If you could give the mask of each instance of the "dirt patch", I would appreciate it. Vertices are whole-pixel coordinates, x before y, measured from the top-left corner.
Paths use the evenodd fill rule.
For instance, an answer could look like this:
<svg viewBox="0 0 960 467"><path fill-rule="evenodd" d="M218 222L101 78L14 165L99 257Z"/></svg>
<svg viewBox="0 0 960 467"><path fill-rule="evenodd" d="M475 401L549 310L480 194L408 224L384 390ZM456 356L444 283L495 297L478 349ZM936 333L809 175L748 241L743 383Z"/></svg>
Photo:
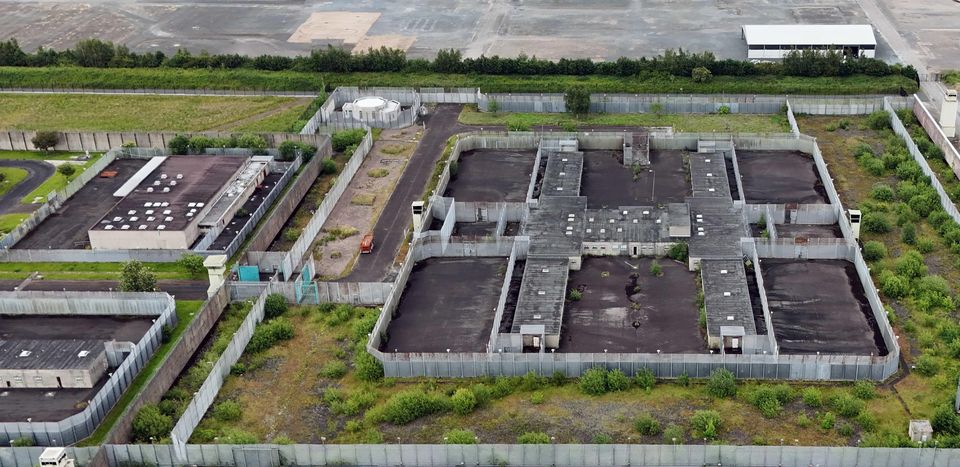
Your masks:
<svg viewBox="0 0 960 467"><path fill-rule="evenodd" d="M564 313L559 352L621 352L654 353L659 350L665 353L705 353L707 349L699 331L695 273L688 271L685 265L666 259L657 260L663 274L655 277L651 272L652 258L629 259L624 257L589 257L584 259L581 270L571 272L567 288L580 290L582 297L579 301L567 301Z"/></svg>
<svg viewBox="0 0 960 467"><path fill-rule="evenodd" d="M325 278L338 278L350 272L350 268L359 252L360 242L364 234L371 232L376 222L407 165L419 141L420 134L415 127L401 130L384 130L329 216L317 241L313 244L318 276ZM350 227L361 234L342 238L330 239L325 234L335 227ZM375 249L378 242L375 238Z"/></svg>
<svg viewBox="0 0 960 467"><path fill-rule="evenodd" d="M360 12L327 11L311 13L310 17L299 26L287 40L287 42L308 44L316 40L328 39L339 40L351 44L358 44L381 15L379 12Z"/></svg>

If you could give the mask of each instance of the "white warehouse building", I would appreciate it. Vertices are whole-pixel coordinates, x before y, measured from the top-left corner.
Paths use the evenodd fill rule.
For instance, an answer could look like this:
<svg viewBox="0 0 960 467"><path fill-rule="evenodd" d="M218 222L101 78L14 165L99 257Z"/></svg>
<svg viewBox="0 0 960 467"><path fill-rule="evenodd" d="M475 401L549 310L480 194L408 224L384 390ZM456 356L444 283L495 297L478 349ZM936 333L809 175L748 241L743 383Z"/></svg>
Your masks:
<svg viewBox="0 0 960 467"><path fill-rule="evenodd" d="M822 51L836 50L850 56L874 58L877 44L872 25L807 25L795 24L793 25L742 25L742 35L748 46L748 59L782 59L791 51L815 50Z"/></svg>

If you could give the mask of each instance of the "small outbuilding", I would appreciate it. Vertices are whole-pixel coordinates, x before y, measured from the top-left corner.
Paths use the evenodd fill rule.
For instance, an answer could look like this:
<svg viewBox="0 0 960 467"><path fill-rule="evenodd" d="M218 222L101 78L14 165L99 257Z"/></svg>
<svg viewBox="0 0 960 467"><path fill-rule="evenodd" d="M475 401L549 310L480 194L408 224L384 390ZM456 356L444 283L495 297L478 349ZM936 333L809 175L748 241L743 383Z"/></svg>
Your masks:
<svg viewBox="0 0 960 467"><path fill-rule="evenodd" d="M793 51L814 50L824 52L833 50L839 51L848 56L874 58L877 44L872 25L822 25L794 24L792 25L742 25L742 35L748 46L748 59L781 59Z"/></svg>
<svg viewBox="0 0 960 467"><path fill-rule="evenodd" d="M932 426L929 420L910 420L908 432L910 438L913 442L920 443L924 443L933 439L933 431Z"/></svg>
<svg viewBox="0 0 960 467"><path fill-rule="evenodd" d="M0 386L7 388L92 388L108 369L105 346L102 341L87 340L0 340Z"/></svg>

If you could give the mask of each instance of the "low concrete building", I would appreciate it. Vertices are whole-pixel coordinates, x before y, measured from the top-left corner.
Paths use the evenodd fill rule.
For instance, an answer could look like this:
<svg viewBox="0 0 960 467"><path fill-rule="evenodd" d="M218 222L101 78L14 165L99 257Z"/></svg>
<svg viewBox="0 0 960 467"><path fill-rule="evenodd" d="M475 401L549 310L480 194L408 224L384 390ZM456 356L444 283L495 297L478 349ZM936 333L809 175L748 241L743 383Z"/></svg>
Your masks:
<svg viewBox="0 0 960 467"><path fill-rule="evenodd" d="M262 181L268 170L268 163L238 156L172 156L163 158L155 158L134 175L114 196L123 198L88 231L92 249L188 249L196 242L203 228L212 228L225 225L248 197L257 183Z"/></svg>
<svg viewBox="0 0 960 467"><path fill-rule="evenodd" d="M0 387L12 388L93 388L106 371L108 366L104 342L89 340L2 340L0 344Z"/></svg>

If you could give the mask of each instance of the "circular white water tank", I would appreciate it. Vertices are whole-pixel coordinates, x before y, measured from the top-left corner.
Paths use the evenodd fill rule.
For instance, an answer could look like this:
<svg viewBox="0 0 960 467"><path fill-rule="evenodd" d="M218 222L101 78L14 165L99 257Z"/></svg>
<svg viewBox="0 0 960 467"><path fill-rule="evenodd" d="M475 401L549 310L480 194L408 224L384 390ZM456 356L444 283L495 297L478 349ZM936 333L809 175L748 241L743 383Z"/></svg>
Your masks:
<svg viewBox="0 0 960 467"><path fill-rule="evenodd" d="M353 103L353 107L355 111L366 112L371 112L380 111L387 107L387 101L380 97L365 97L356 99Z"/></svg>

